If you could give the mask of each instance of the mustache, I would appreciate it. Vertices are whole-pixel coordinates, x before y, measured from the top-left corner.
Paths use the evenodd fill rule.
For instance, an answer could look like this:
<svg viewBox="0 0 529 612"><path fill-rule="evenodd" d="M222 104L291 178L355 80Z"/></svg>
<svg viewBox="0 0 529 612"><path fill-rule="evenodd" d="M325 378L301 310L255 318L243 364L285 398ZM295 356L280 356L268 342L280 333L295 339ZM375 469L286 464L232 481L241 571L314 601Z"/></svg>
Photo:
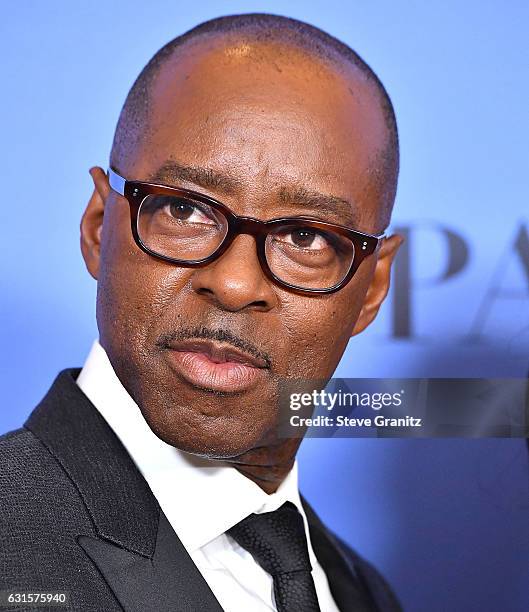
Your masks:
<svg viewBox="0 0 529 612"><path fill-rule="evenodd" d="M236 335L228 329L212 329L202 326L203 327L183 328L165 333L160 335L156 342L158 348L169 349L172 343L185 340L198 338L227 343L265 362L270 369L272 361L270 355L246 340Z"/></svg>

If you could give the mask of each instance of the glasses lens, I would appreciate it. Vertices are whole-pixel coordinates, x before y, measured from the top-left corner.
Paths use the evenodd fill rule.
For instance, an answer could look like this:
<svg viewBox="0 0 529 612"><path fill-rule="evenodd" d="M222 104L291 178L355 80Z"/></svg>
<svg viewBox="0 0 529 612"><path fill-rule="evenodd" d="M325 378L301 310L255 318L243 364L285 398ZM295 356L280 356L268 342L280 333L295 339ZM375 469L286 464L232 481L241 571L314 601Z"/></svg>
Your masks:
<svg viewBox="0 0 529 612"><path fill-rule="evenodd" d="M204 203L189 198L172 195L148 195L143 200L138 212L138 233L143 243L152 251L161 255L176 259L190 261L204 259L213 254L223 241L228 231L228 224L226 218L218 211Z"/></svg>
<svg viewBox="0 0 529 612"><path fill-rule="evenodd" d="M317 228L295 224L287 224L274 229L267 237L265 252L269 267L276 277L289 284L304 289L329 289L342 281L349 271L353 263L355 251L352 241L338 233Z"/></svg>

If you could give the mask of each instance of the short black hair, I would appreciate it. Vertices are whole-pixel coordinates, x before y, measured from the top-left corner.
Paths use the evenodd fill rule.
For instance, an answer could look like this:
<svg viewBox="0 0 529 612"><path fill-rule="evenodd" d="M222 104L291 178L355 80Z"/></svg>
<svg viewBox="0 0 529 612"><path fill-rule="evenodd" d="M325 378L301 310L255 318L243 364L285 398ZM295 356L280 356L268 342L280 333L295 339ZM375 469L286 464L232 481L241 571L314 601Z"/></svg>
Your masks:
<svg viewBox="0 0 529 612"><path fill-rule="evenodd" d="M235 34L245 40L287 43L302 49L315 56L337 64L341 61L354 65L374 86L379 95L388 135L386 146L380 154L372 171L380 185L384 195L380 213L380 223L385 228L389 223L396 192L399 167L399 139L394 109L387 91L373 70L356 52L344 43L313 25L292 18L266 13L250 13L218 17L202 23L168 42L154 55L139 74L128 93L120 114L115 133L109 163L118 170L128 146L137 142L143 133L149 118L150 106L150 90L154 79L167 59L171 57L179 47L202 36Z"/></svg>

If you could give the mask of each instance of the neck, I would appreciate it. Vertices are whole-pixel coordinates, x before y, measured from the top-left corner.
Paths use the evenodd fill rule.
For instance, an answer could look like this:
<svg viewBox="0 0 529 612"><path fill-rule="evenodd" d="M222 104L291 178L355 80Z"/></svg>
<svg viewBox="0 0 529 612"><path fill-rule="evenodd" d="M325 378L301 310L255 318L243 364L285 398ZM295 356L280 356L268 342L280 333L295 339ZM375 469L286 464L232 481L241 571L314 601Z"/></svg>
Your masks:
<svg viewBox="0 0 529 612"><path fill-rule="evenodd" d="M254 482L267 493L270 494L275 492L293 467L297 450L301 442L301 438L283 440L279 445L275 446L261 447L253 449L239 456L228 460L239 472Z"/></svg>

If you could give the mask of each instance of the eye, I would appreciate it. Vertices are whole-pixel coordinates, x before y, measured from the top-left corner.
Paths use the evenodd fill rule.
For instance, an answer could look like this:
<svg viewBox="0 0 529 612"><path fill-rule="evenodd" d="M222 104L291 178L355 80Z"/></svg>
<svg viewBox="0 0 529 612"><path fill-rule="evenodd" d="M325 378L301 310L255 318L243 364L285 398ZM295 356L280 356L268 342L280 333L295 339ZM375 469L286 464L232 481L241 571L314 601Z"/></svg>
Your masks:
<svg viewBox="0 0 529 612"><path fill-rule="evenodd" d="M324 250L330 246L323 233L308 227L306 228L300 228L276 234L276 239L299 248L313 250Z"/></svg>
<svg viewBox="0 0 529 612"><path fill-rule="evenodd" d="M215 213L209 206L200 204L191 199L172 196L156 195L150 195L145 198L142 207L142 213L145 214L149 213L158 217L160 222L164 216L169 221L183 223L196 223L208 225L214 225L217 223Z"/></svg>
<svg viewBox="0 0 529 612"><path fill-rule="evenodd" d="M216 224L215 220L210 216L195 202L183 198L167 197L164 204L164 210L170 214L175 219L182 222L206 224Z"/></svg>

